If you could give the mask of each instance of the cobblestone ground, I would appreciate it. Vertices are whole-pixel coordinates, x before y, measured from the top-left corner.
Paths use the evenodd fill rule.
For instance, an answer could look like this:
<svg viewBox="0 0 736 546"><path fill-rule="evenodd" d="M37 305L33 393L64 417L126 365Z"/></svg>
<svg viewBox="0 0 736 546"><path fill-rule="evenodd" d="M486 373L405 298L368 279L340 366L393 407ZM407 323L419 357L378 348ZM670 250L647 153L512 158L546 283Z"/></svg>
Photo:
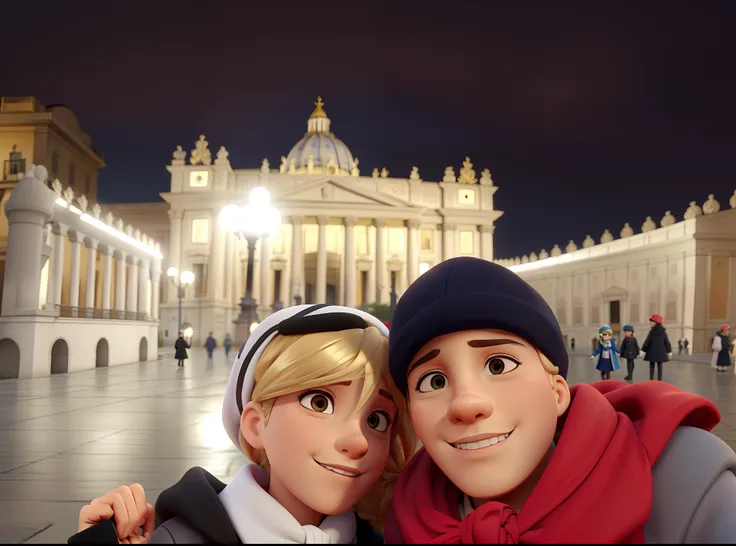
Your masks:
<svg viewBox="0 0 736 546"><path fill-rule="evenodd" d="M82 505L119 485L137 482L143 484L152 503L162 490L179 480L187 469L198 464L227 482L244 462L244 458L229 441L220 424L220 406L230 367L221 350L211 361L194 349L183 370L171 359L154 362L108 368L38 379L0 381L0 535L2 542L64 543L76 530L78 513ZM665 364L664 379L680 388L715 400L724 417L714 432L730 445L736 448L736 380L731 373L717 373L703 362L679 361ZM588 356L581 355L572 357L569 376L570 384L595 381L598 376ZM648 380L648 365L639 363L635 372L635 381Z"/></svg>

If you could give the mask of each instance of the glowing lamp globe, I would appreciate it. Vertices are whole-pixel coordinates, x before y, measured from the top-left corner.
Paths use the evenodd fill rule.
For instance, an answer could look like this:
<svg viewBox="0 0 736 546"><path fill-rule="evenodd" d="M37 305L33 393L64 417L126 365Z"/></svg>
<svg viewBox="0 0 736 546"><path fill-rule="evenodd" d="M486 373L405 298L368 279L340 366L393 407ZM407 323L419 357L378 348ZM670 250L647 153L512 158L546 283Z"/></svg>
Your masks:
<svg viewBox="0 0 736 546"><path fill-rule="evenodd" d="M224 207L221 211L218 218L219 224L224 231L233 233L241 230L243 218L243 208L232 204Z"/></svg>
<svg viewBox="0 0 736 546"><path fill-rule="evenodd" d="M169 267L167 271L167 276L173 278L177 277L178 275L178 271L176 267Z"/></svg>
<svg viewBox="0 0 736 546"><path fill-rule="evenodd" d="M195 276L193 272L189 271L184 271L183 273L182 271L180 278L180 282L184 285L188 285L193 283L195 278Z"/></svg>
<svg viewBox="0 0 736 546"><path fill-rule="evenodd" d="M249 203L257 207L264 207L270 204L270 195L267 189L263 187L259 186L252 189L249 196Z"/></svg>

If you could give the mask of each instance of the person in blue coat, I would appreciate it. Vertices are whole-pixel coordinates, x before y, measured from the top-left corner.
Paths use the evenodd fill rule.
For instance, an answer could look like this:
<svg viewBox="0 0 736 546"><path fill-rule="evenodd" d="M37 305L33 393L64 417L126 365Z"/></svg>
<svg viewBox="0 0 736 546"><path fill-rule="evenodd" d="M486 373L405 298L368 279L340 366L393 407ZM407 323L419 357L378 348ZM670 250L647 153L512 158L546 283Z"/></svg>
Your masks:
<svg viewBox="0 0 736 546"><path fill-rule="evenodd" d="M216 346L216 341L213 335L211 331L204 345L207 351L208 359L212 359L213 355L213 351L215 350Z"/></svg>
<svg viewBox="0 0 736 546"><path fill-rule="evenodd" d="M610 325L603 325L599 330L599 342L590 360L594 360L598 356L598 362L596 368L601 372L601 380L605 380L610 379L611 372L619 370L620 366L618 358L618 349L616 345Z"/></svg>

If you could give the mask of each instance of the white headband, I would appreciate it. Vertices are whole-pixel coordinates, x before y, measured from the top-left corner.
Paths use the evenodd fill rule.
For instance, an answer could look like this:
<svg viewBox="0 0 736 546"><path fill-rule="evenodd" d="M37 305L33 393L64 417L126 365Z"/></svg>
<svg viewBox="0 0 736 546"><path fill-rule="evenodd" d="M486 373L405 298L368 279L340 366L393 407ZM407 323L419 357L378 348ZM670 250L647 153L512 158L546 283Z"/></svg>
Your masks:
<svg viewBox="0 0 736 546"><path fill-rule="evenodd" d="M278 327L286 320L299 315L307 317L337 313L354 315L360 317L370 326L376 327L388 339L389 332L385 325L378 319L369 313L353 308L331 305L315 305L308 304L285 308L270 315L252 332L244 345L236 355L226 389L222 410L222 419L224 427L233 444L242 450L239 440L241 409L250 401L255 382L254 376L256 365L267 346L278 332ZM240 394L241 405L238 404L238 385L241 381ZM241 377L241 371L244 365L248 366Z"/></svg>

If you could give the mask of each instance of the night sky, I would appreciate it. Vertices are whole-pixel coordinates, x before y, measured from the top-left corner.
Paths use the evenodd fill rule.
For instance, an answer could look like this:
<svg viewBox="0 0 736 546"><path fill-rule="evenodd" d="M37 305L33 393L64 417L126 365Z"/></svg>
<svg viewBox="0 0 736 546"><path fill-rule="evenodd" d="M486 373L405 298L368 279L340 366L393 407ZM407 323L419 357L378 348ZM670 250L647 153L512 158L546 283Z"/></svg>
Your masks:
<svg viewBox="0 0 736 546"><path fill-rule="evenodd" d="M65 103L77 114L97 149L103 149L108 167L101 171L99 193L103 203L157 200L170 183L166 167L177 144L191 151L200 132L206 135L213 153L225 144L234 168L257 168L266 156L274 168L303 134L317 94L324 97L334 131L359 159L363 176L376 167L388 167L392 176L407 177L415 164L424 179L441 180L445 166L459 167L468 154L477 172L489 168L498 187L494 205L505 213L496 225L496 257L517 256L574 240L579 246L588 232L597 240L607 227L617 236L626 221L638 232L647 214L658 221L669 208L680 220L691 199L701 204L713 192L724 208L736 187L736 1L671 2L495 2L270 2L268 6L248 7L262 2L125 2L125 10L104 2L35 2L32 16L22 2L3 4L3 54L0 94L7 96L37 95L44 103Z"/></svg>

